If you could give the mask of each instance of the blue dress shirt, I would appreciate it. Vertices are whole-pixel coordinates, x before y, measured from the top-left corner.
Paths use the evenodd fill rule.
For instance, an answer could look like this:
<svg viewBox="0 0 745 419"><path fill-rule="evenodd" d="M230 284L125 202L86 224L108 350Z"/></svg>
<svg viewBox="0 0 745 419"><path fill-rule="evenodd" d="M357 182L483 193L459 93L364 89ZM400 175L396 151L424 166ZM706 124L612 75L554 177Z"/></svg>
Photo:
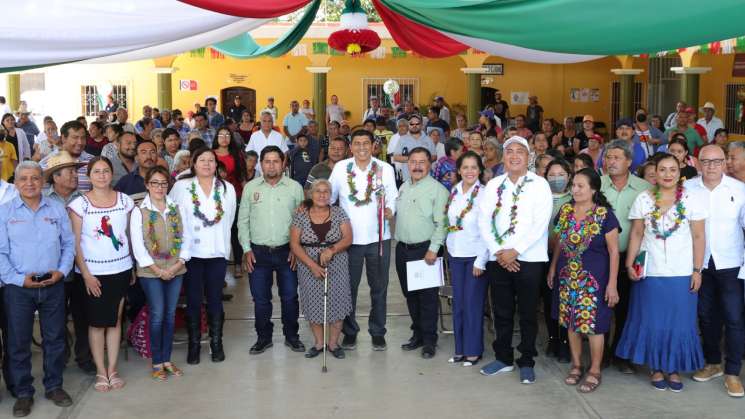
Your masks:
<svg viewBox="0 0 745 419"><path fill-rule="evenodd" d="M26 274L43 274L53 271L58 271L65 275L72 269L75 251L75 241L68 215L63 205L47 197L42 197L39 207L34 213L19 196L0 206L0 282L4 285L15 285L22 288Z"/></svg>

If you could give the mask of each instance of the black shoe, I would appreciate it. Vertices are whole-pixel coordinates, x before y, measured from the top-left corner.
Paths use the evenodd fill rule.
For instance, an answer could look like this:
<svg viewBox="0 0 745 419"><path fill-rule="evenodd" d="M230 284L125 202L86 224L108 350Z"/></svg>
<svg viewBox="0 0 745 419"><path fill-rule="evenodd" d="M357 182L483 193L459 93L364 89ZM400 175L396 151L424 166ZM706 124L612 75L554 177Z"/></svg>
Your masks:
<svg viewBox="0 0 745 419"><path fill-rule="evenodd" d="M372 347L373 351L384 351L387 349L387 345L384 336L372 336Z"/></svg>
<svg viewBox="0 0 745 419"><path fill-rule="evenodd" d="M345 349L346 350L355 350L356 348L356 335L344 335L341 345L341 347Z"/></svg>
<svg viewBox="0 0 745 419"><path fill-rule="evenodd" d="M85 374L89 376L95 376L97 371L96 367L94 363L89 361L89 362L82 363L78 364L78 368Z"/></svg>
<svg viewBox="0 0 745 419"><path fill-rule="evenodd" d="M34 402L33 398L20 398L16 400L16 401L13 407L13 417L25 417L30 415Z"/></svg>
<svg viewBox="0 0 745 419"><path fill-rule="evenodd" d="M557 358L557 362L562 363L570 363L571 361L570 349L569 348L568 342L564 341L563 342L559 342L558 354Z"/></svg>
<svg viewBox="0 0 745 419"><path fill-rule="evenodd" d="M53 402L56 406L61 407L69 407L74 403L68 393L61 388L59 388L45 393L45 397Z"/></svg>
<svg viewBox="0 0 745 419"><path fill-rule="evenodd" d="M187 358L187 363L193 365L200 364L201 337L201 323L200 319L193 319L187 316L186 321L188 337Z"/></svg>
<svg viewBox="0 0 745 419"><path fill-rule="evenodd" d="M250 349L249 353L253 355L260 354L262 353L273 346L273 344L271 340L265 340L259 339Z"/></svg>
<svg viewBox="0 0 745 419"><path fill-rule="evenodd" d="M222 339L224 320L224 312L217 316L208 315L210 341L211 359L214 362L221 362L225 360L225 356Z"/></svg>
<svg viewBox="0 0 745 419"><path fill-rule="evenodd" d="M327 347L327 348L334 358L339 359L343 359L345 358L345 354L344 349L340 347L342 346L337 346L335 349L331 350L331 349Z"/></svg>
<svg viewBox="0 0 745 419"><path fill-rule="evenodd" d="M285 346L289 347L293 352L305 352L306 349L304 345L298 338L292 339L285 338Z"/></svg>
<svg viewBox="0 0 745 419"><path fill-rule="evenodd" d="M435 346L431 345L425 345L422 350L421 356L425 359L430 359L434 357L436 352Z"/></svg>
<svg viewBox="0 0 745 419"><path fill-rule="evenodd" d="M423 342L420 340L414 337L412 337L408 342L401 345L401 349L405 351L411 351L419 348L423 346Z"/></svg>
<svg viewBox="0 0 745 419"><path fill-rule="evenodd" d="M309 358L308 359L317 357L321 352L322 354L322 349L318 349L314 346L313 346L304 354L305 358Z"/></svg>

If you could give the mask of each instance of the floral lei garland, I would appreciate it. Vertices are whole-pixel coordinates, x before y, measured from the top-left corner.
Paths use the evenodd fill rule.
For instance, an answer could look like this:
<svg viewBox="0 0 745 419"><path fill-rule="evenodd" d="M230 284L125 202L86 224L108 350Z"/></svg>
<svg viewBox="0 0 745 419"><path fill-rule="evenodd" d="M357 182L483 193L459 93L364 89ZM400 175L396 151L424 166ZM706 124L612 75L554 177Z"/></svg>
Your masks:
<svg viewBox="0 0 745 419"><path fill-rule="evenodd" d="M558 275L561 279L559 298L559 321L561 325L583 333L595 334L595 314L597 310L597 299L595 295L598 285L597 281L591 273L585 270L582 260L582 255L589 247L594 236L601 233L601 227L607 214L607 208L596 206L587 212L587 216L580 222L576 219L574 206L570 203L562 205L558 222L553 231L559 235L562 253L567 257L567 264Z"/></svg>
<svg viewBox="0 0 745 419"><path fill-rule="evenodd" d="M353 170L354 162L350 162L347 166L347 181L350 191L348 198L354 205L358 207L366 205L371 202L374 188L373 178L377 172L378 166L377 162L373 161L370 169L367 175L367 184L364 199L361 200L356 197L358 191L355 186L354 179L355 181L355 174Z"/></svg>
<svg viewBox="0 0 745 419"><path fill-rule="evenodd" d="M177 208L173 203L167 206L169 210L167 214L168 232L173 236L171 249L167 252L160 252L155 232L155 224L157 221L157 212L151 210L149 214L148 227L148 237L152 244L150 251L151 256L160 259L168 260L179 255L182 244L182 234L179 228L179 222L180 220Z"/></svg>
<svg viewBox="0 0 745 419"><path fill-rule="evenodd" d="M653 192L655 201L654 205L654 209L651 214L651 227L657 239L665 240L678 230L686 217L686 210L682 201L683 193L683 186L679 185L676 190L675 201L676 215L673 227L667 231L661 232L659 221L661 220L662 216L660 205L661 199L661 194L659 186L656 186Z"/></svg>
<svg viewBox="0 0 745 419"><path fill-rule="evenodd" d="M189 190L191 194L191 197L194 208L193 215L203 221L204 227L210 227L220 222L224 214L221 197L216 182L213 188L213 199L215 200L216 208L216 217L212 220L208 220L204 214L199 210L200 204L196 189L196 185L193 181Z"/></svg>
<svg viewBox="0 0 745 419"><path fill-rule="evenodd" d="M495 208L492 214L491 221L491 230L496 242L500 245L504 243L505 239L510 235L514 234L517 223L517 204L519 200L519 196L526 184L533 181L525 176L522 182L518 185L512 194L513 198L513 204L510 210L510 226L505 232L499 233L496 224L496 219L502 208L502 197L503 193L506 188L506 182L508 177L505 178L498 188L497 193L498 200Z"/></svg>
<svg viewBox="0 0 745 419"><path fill-rule="evenodd" d="M473 188L467 202L467 205L456 218L455 225L450 225L448 213L451 204L457 194L457 188L454 186L445 208L446 224L446 232L455 232L463 230L463 221L465 217L473 208L476 196L477 196L481 185L476 183Z"/></svg>

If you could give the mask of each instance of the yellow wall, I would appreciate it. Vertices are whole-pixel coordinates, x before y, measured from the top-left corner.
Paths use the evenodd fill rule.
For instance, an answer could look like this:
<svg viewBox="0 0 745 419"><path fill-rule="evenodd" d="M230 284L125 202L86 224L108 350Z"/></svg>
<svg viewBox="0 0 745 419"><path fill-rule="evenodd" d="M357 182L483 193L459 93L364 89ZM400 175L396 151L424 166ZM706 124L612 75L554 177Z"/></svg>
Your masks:
<svg viewBox="0 0 745 419"><path fill-rule="evenodd" d="M738 78L732 77L732 71L735 54L727 54L725 55L706 55L694 56L693 66L702 67L712 67L711 71L700 76L699 89L700 94L699 99L699 105L702 106L705 102L709 101L713 102L717 109L717 113L720 118L724 118L725 96L726 84L745 83L745 78L739 77Z"/></svg>

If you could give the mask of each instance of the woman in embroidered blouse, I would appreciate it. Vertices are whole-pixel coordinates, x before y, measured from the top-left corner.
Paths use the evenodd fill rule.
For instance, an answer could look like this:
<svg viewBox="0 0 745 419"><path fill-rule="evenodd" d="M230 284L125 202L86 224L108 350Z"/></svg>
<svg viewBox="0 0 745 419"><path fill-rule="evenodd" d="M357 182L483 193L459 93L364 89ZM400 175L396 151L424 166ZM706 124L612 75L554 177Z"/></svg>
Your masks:
<svg viewBox="0 0 745 419"><path fill-rule="evenodd" d="M112 190L111 183L113 168L111 163L106 157L96 156L88 163L87 172L92 184L92 190L77 198L68 205L73 231L76 237L76 268L75 281L83 281L88 295L86 309L89 326L89 342L97 372L94 388L98 391L103 392L124 387L125 383L116 371L121 334L121 320L124 298L133 279L131 270L132 266L128 236L129 215L135 204L127 195ZM105 365L104 347L108 361L108 369Z"/></svg>
<svg viewBox="0 0 745 419"><path fill-rule="evenodd" d="M479 155L472 151L468 151L459 157L456 163L457 177L459 181L452 189L446 209L448 262L453 290L453 327L455 338L455 355L448 360L449 363L463 363L463 366L472 366L478 363L483 353L483 318L485 297L488 282L482 275L489 257L488 251L480 236L478 224L478 210L475 210L484 187L479 180L485 170L484 166Z"/></svg>
<svg viewBox="0 0 745 419"><path fill-rule="evenodd" d="M604 345L604 334L610 330L611 310L619 300L616 284L619 262L619 252L618 243L619 225L610 205L600 189L602 179L592 168L585 168L574 175L572 182L572 201L563 205L556 217L554 230L559 236L553 250L553 256L547 279L550 288L558 284L559 289L558 310L557 316L560 326L567 327L572 360L572 366L565 380L566 385L578 385L577 390L582 393L593 392L601 383L601 367ZM588 336L591 352L591 365L582 382L582 336Z"/></svg>
<svg viewBox="0 0 745 419"><path fill-rule="evenodd" d="M189 172L180 176L168 196L179 206L185 230L189 230L192 240L188 243L184 241L183 246L187 247L191 257L186 265L187 271L184 278L187 300L187 313L186 320L189 339L187 361L190 365L200 363L201 317L202 300L206 297L210 338L211 358L213 362L222 362L225 358L222 340L222 333L224 321L224 313L222 301L222 290L231 249L231 227L235 216L236 206L236 196L234 188L230 183L221 179L217 170L217 157L214 151L207 148L201 148L194 151Z"/></svg>
<svg viewBox="0 0 745 419"><path fill-rule="evenodd" d="M617 356L637 364L647 364L652 371L651 382L656 389L663 390L669 387L675 393L683 390L679 372L694 371L703 367L704 363L697 327L697 292L700 286L705 246L705 223L708 201L691 195L682 185L679 161L672 154L665 154L656 161L656 186L652 190L639 194L631 208L629 218L632 222L626 264L632 284L628 316L616 352ZM646 277L642 269L636 270L634 263L640 253L646 253Z"/></svg>
<svg viewBox="0 0 745 419"><path fill-rule="evenodd" d="M152 378L157 381L165 381L169 375L174 376L184 375L171 361L171 354L174 330L176 306L180 292L186 262L189 258L189 247L182 244L191 242L190 231L184 229L178 205L166 197L169 184L169 175L166 169L156 165L147 172L144 179L148 194L138 208L132 212L130 227L133 253L137 263L137 274L147 299L150 342L152 357Z"/></svg>

